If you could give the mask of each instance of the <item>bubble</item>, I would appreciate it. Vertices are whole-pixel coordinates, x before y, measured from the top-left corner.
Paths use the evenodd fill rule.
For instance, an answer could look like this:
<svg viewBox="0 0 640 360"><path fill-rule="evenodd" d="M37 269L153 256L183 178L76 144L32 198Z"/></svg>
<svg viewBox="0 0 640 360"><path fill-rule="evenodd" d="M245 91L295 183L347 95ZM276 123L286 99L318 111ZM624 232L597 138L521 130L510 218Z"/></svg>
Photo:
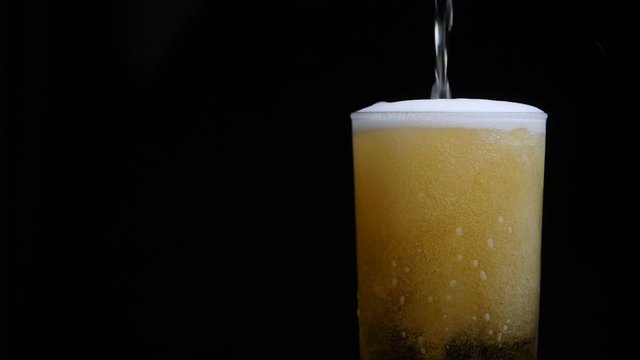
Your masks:
<svg viewBox="0 0 640 360"><path fill-rule="evenodd" d="M486 272L484 271L480 271L480 278L484 281L486 281L488 277L487 276Z"/></svg>

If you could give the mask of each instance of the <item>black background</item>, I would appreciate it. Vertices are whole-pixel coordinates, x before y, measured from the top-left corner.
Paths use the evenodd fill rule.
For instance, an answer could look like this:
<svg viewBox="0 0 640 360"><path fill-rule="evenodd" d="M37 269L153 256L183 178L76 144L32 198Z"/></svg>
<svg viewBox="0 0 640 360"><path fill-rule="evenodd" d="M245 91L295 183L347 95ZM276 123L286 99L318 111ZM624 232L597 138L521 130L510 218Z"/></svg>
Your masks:
<svg viewBox="0 0 640 360"><path fill-rule="evenodd" d="M290 3L125 0L77 3L46 1L2 3L2 160L3 164L2 241L6 262L4 340L7 359L25 359L43 355L67 358L198 359L357 359L356 285L349 113L374 102L428 97L433 78L432 1L301 1ZM636 77L628 49L634 44L625 10L589 2L456 0L448 70L454 96L518 101L538 106L548 113L540 354L543 359L580 358L619 358L637 332L626 327L638 320L633 291L637 263L630 248L639 235L635 232L634 115L622 110L634 92L619 90L622 84L634 84Z"/></svg>

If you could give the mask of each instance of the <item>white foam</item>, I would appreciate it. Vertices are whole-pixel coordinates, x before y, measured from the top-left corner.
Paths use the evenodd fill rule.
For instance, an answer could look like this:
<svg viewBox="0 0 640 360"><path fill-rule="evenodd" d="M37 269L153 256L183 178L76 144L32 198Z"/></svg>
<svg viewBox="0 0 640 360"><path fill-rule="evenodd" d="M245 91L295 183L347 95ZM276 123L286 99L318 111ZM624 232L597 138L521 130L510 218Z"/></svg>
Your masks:
<svg viewBox="0 0 640 360"><path fill-rule="evenodd" d="M460 99L435 99L413 100L394 102L379 102L351 114L354 131L362 131L389 128L475 128L509 130L520 128L525 128L532 132L539 133L545 133L547 114L535 107L529 105L513 102L477 99Z"/></svg>

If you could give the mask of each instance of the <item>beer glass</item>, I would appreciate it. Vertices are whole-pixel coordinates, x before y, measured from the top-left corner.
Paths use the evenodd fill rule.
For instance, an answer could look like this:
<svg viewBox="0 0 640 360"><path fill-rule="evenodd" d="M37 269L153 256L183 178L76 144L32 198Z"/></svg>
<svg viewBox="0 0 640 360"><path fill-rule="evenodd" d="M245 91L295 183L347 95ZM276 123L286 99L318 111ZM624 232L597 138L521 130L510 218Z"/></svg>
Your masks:
<svg viewBox="0 0 640 360"><path fill-rule="evenodd" d="M379 103L351 114L353 133L358 271L358 306L361 356L363 360L461 359L536 359L537 348L540 258L546 114L533 106L510 102L466 99L443 99Z"/></svg>

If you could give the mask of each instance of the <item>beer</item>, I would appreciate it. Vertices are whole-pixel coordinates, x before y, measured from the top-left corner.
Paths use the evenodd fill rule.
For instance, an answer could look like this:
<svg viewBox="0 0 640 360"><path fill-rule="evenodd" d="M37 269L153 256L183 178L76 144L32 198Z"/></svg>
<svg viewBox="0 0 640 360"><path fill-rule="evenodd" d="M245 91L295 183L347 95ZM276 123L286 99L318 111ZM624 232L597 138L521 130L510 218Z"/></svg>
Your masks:
<svg viewBox="0 0 640 360"><path fill-rule="evenodd" d="M540 244L546 114L536 108L522 104L484 100L451 99L380 103L352 114L355 182L360 338L362 360L449 359L536 359L540 263Z"/></svg>

